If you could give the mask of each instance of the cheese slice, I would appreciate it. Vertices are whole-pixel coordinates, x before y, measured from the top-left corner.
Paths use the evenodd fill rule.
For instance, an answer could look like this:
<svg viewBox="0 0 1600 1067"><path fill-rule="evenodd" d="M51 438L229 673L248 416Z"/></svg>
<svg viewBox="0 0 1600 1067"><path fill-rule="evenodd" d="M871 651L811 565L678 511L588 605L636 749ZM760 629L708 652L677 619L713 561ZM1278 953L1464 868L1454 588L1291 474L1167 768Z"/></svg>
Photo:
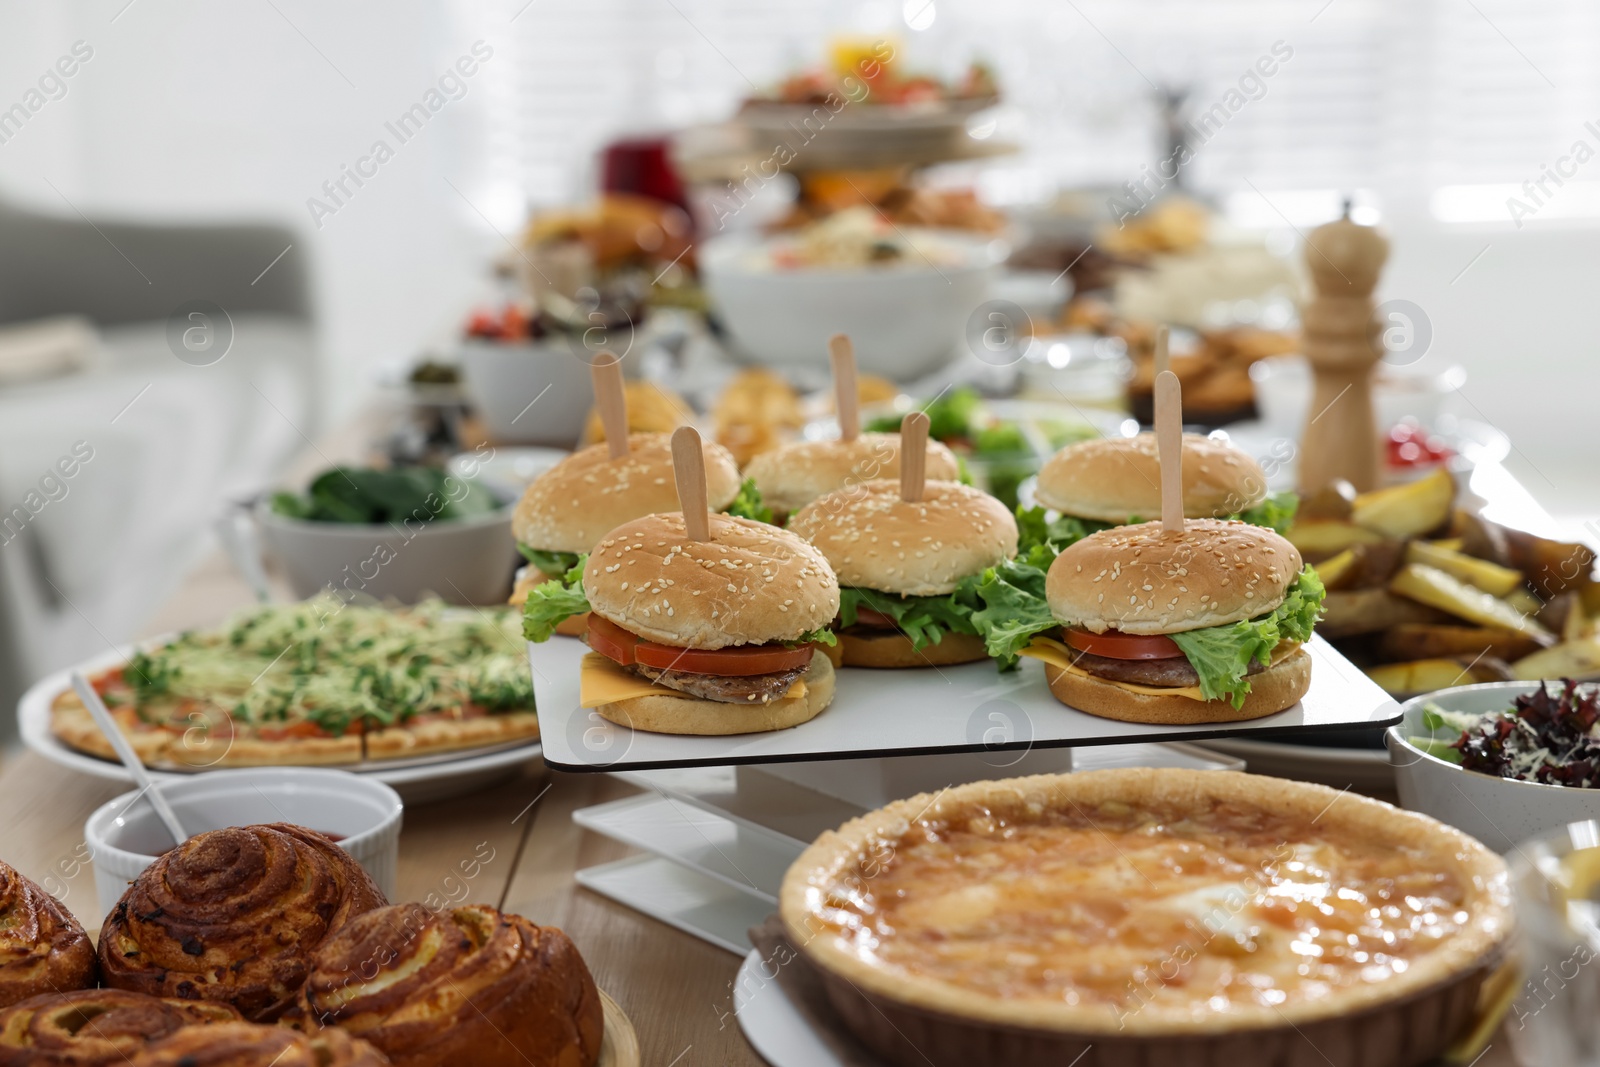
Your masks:
<svg viewBox="0 0 1600 1067"><path fill-rule="evenodd" d="M689 699L702 699L675 689L651 682L626 670L610 658L595 652L584 654L580 671L580 707L591 708L618 701L648 696L659 696ZM779 699L783 701L801 699L807 694L804 680L796 680L787 692ZM730 701L730 706L741 706Z"/></svg>
<svg viewBox="0 0 1600 1067"><path fill-rule="evenodd" d="M1117 681L1094 675L1073 663L1073 650L1063 643L1051 638L1036 636L1028 647L1020 650L1019 655L1036 659L1072 674L1139 694L1157 696L1180 696L1204 702L1205 698L1198 685L1183 687L1153 687ZM1272 653L1271 665L1277 664L1297 650L1301 645L1291 641L1281 641Z"/></svg>

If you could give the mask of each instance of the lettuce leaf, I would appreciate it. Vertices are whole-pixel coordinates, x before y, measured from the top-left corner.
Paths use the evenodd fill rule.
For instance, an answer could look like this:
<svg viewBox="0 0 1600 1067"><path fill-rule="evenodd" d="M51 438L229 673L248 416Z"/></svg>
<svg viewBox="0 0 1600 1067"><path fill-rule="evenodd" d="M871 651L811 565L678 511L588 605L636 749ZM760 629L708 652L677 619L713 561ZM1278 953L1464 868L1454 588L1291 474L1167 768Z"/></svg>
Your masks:
<svg viewBox="0 0 1600 1067"><path fill-rule="evenodd" d="M782 642L789 647L795 647L808 643L816 643L831 647L837 644L837 637L829 627L823 627L803 634L793 640Z"/></svg>
<svg viewBox="0 0 1600 1067"><path fill-rule="evenodd" d="M526 639L541 644L550 638L559 624L568 618L591 610L583 587L582 576L588 555L578 556L576 564L565 572L561 578L540 584L531 589L524 606L523 632Z"/></svg>
<svg viewBox="0 0 1600 1067"><path fill-rule="evenodd" d="M548 575L558 577L565 574L578 564L580 557L578 553L545 551L531 548L519 542L517 547L522 556L540 571Z"/></svg>
<svg viewBox="0 0 1600 1067"><path fill-rule="evenodd" d="M1325 591L1314 570L1308 566L1302 570L1278 608L1263 616L1230 624L1170 634L1199 676L1201 693L1207 699L1228 699L1236 709L1241 707L1251 687L1246 675L1252 663L1269 664L1274 648L1282 641L1304 642L1309 639L1320 612Z"/></svg>
<svg viewBox="0 0 1600 1067"><path fill-rule="evenodd" d="M1053 520L1047 519L1047 510L1041 506L1026 508L1019 505L1015 512L1019 533L1018 557L1025 557L1035 546L1044 545L1052 549L1052 556L1073 543L1093 533L1112 528L1114 524L1063 515Z"/></svg>
<svg viewBox="0 0 1600 1067"><path fill-rule="evenodd" d="M1037 635L1059 627L1045 599L1045 576L1058 551L1048 543L1036 543L1018 557L965 580L957 590L956 597L978 605L970 617L971 624L984 639L987 653L995 659L1001 670L1010 670L1018 661L1018 654Z"/></svg>
<svg viewBox="0 0 1600 1067"><path fill-rule="evenodd" d="M916 651L941 641L946 633L976 634L971 620L972 606L958 600L958 594L922 597L909 597L852 587L845 587L840 590L839 620L842 628L856 624L859 609L865 607L891 618L898 629L908 637Z"/></svg>
<svg viewBox="0 0 1600 1067"><path fill-rule="evenodd" d="M1255 525L1270 528L1281 534L1285 533L1292 524L1300 501L1298 495L1293 492L1286 491L1270 495L1260 503L1230 517Z"/></svg>
<svg viewBox="0 0 1600 1067"><path fill-rule="evenodd" d="M773 511L765 505L762 496L753 479L746 478L741 484L738 494L723 510L724 514L769 524L773 523Z"/></svg>

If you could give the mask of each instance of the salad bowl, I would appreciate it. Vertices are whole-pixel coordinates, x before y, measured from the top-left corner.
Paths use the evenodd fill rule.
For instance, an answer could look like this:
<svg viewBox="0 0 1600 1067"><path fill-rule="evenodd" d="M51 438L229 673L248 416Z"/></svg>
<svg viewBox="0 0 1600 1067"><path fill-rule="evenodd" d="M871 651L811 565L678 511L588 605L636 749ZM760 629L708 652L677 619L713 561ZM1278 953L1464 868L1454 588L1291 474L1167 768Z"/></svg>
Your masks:
<svg viewBox="0 0 1600 1067"><path fill-rule="evenodd" d="M1459 751L1452 747L1466 727L1510 712L1516 698L1531 695L1545 687L1557 692L1562 682L1515 681L1471 685L1421 695L1403 703L1401 723L1389 728L1385 737L1402 807L1427 814L1468 833L1499 853L1512 852L1520 842L1577 821L1600 818L1600 789L1504 777L1462 767ZM1531 776L1531 756L1512 761ZM1578 694L1595 694L1596 685L1579 685Z"/></svg>

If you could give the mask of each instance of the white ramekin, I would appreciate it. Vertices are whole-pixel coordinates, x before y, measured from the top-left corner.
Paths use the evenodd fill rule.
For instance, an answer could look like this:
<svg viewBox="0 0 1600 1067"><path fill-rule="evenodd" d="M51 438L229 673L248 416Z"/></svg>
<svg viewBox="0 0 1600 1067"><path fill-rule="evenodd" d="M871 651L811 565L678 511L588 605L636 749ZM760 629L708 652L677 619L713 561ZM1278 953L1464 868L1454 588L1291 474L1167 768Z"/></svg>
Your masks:
<svg viewBox="0 0 1600 1067"><path fill-rule="evenodd" d="M394 897L403 803L393 788L369 777L331 769L289 767L213 771L162 783L160 788L187 832L192 834L234 826L286 822L342 837L338 843L364 867L387 897ZM85 839L92 852L96 886L103 915L109 913L135 878L173 844L148 801L135 790L112 799L92 813L85 825Z"/></svg>

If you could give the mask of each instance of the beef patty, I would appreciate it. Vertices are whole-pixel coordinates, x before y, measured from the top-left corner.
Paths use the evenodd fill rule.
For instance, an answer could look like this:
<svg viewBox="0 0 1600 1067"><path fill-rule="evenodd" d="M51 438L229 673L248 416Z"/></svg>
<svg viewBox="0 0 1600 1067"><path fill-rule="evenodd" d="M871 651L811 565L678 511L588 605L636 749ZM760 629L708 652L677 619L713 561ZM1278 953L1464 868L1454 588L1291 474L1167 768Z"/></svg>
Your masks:
<svg viewBox="0 0 1600 1067"><path fill-rule="evenodd" d="M809 670L809 665L765 674L746 676L722 676L662 669L635 663L624 668L651 681L703 699L739 704L768 703L782 697L798 679Z"/></svg>
<svg viewBox="0 0 1600 1067"><path fill-rule="evenodd" d="M1106 657L1071 649L1074 664L1095 676L1114 681L1147 686L1180 688L1199 685L1199 676L1185 656L1149 660L1131 660ZM1266 668L1258 662L1253 662L1246 673L1255 674Z"/></svg>

